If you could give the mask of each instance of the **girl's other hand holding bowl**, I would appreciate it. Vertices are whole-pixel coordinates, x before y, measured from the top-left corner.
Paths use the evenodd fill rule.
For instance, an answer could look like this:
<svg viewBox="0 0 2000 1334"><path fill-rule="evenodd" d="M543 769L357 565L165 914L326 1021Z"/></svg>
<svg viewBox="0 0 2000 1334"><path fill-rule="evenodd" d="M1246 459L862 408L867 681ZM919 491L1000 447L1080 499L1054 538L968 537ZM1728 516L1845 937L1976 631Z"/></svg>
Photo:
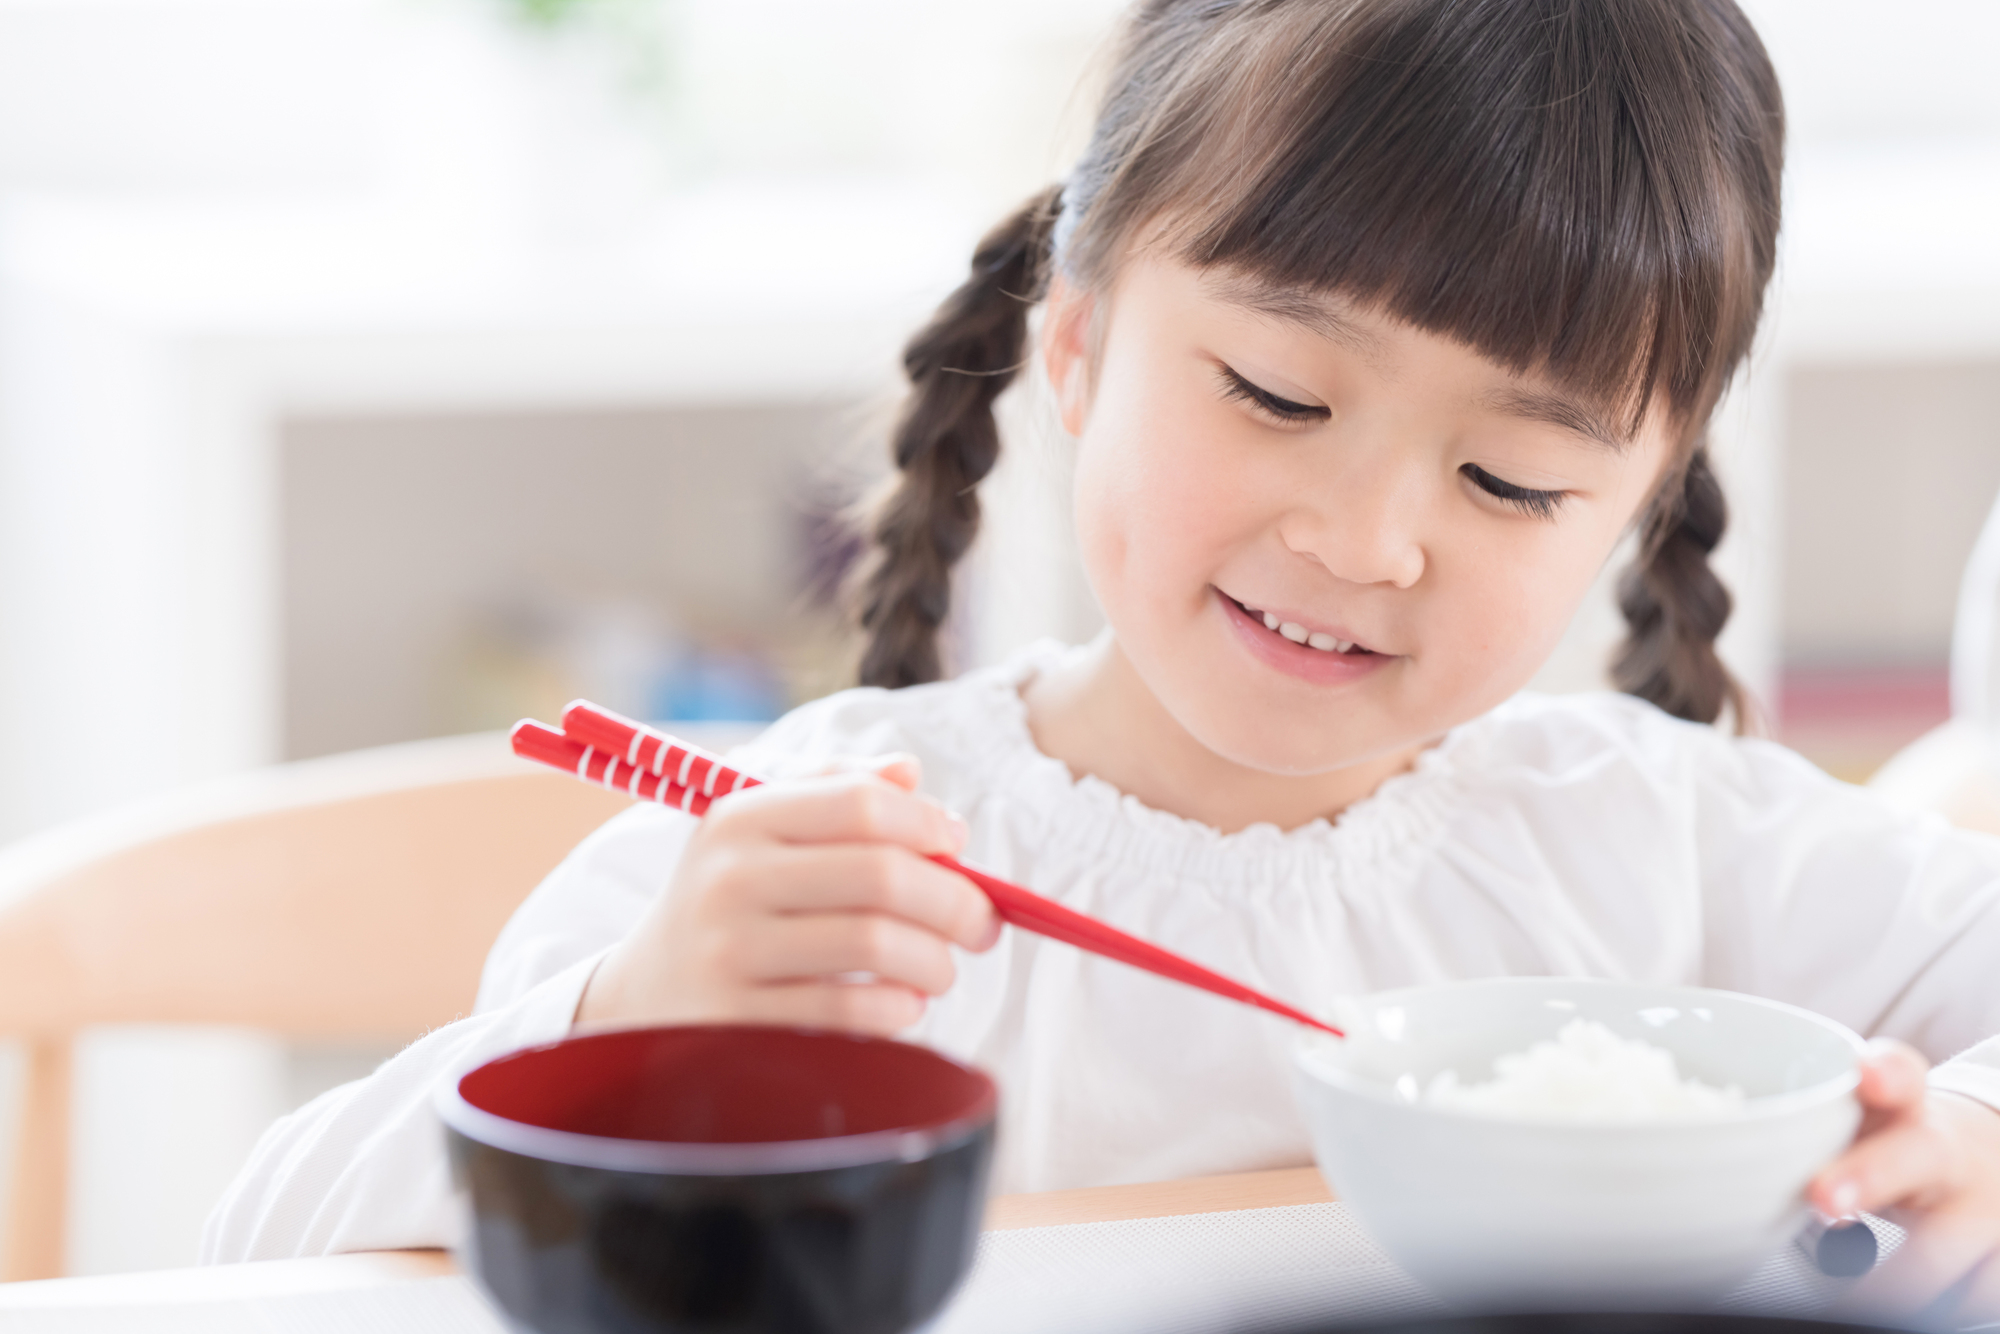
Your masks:
<svg viewBox="0 0 2000 1334"><path fill-rule="evenodd" d="M1856 1143L1815 1179L1809 1191L1813 1204L1831 1218L1865 1212L1881 1213L1909 1229L1909 1240L1854 1292L1855 1303L1871 1314L1906 1319L1916 1314L1957 1325L2000 1319L2000 1140L2000 1113L1970 1098L1928 1088L1926 1059L1904 1043L1878 1038L1863 1061L1857 1095L1866 1112Z"/></svg>
<svg viewBox="0 0 2000 1334"><path fill-rule="evenodd" d="M669 887L597 968L578 1007L577 1023L622 1025L739 1022L807 1026L887 1036L918 1020L928 997L943 994L956 978L951 945L982 952L997 940L1000 925L987 898L969 880L928 860L931 854L955 854L966 840L964 822L915 790L921 775L916 759L905 755L877 759L860 770L750 789L718 800L692 835Z"/></svg>

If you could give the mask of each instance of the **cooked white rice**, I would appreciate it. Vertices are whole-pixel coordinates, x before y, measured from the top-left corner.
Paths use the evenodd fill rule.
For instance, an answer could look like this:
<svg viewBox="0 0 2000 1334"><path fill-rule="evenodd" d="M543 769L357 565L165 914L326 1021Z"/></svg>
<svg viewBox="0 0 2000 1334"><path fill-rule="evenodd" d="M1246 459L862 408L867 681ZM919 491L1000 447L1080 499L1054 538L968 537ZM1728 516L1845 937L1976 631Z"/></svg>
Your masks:
<svg viewBox="0 0 2000 1334"><path fill-rule="evenodd" d="M1601 1023L1574 1018L1561 1029L1555 1039L1537 1042L1525 1051L1499 1056L1494 1063L1496 1078L1488 1082L1462 1085L1453 1071L1439 1073L1424 1092L1425 1103L1500 1117L1589 1122L1625 1122L1712 1119L1740 1111L1746 1097L1739 1087L1718 1088L1680 1075L1672 1052L1640 1040L1622 1038Z"/></svg>

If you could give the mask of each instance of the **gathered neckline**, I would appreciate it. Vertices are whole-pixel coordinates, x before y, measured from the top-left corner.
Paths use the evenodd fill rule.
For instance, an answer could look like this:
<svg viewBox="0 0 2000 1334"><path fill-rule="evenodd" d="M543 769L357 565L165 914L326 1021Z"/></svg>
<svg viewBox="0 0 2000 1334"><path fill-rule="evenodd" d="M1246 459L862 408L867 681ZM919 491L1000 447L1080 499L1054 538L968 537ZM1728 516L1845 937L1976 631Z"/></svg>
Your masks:
<svg viewBox="0 0 2000 1334"><path fill-rule="evenodd" d="M1025 809L1045 837L1136 862L1150 870L1259 879L1259 868L1275 879L1300 863L1335 864L1351 872L1384 870L1392 862L1422 854L1440 836L1459 799L1465 750L1476 743L1480 719L1460 726L1420 754L1412 768L1391 777L1332 819L1323 816L1287 831L1262 821L1232 832L1149 805L1094 775L1074 775L1064 762L1040 750L1030 729L1022 689L1078 649L1045 639L1026 648L999 665L966 674L945 688L962 702L947 711L968 772L984 775L976 801L1001 800Z"/></svg>

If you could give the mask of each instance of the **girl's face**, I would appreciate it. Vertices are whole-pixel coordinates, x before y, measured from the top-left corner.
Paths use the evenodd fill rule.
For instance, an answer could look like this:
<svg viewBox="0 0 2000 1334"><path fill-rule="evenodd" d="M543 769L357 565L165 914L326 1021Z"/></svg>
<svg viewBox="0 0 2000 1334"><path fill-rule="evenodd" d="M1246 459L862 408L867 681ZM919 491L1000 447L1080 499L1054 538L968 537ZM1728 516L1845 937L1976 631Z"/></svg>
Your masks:
<svg viewBox="0 0 2000 1334"><path fill-rule="evenodd" d="M1671 451L1665 425L1652 419L1631 436L1550 384L1510 373L1462 346L1332 298L1271 289L1240 276L1141 257L1127 265L1094 327L1090 298L1059 287L1051 302L1043 347L1067 428L1078 438L1077 523L1087 572L1125 658L1159 703L1193 738L1226 761L1275 774L1312 775L1407 751L1486 711L1522 687L1549 655L1587 589L1650 493Z"/></svg>

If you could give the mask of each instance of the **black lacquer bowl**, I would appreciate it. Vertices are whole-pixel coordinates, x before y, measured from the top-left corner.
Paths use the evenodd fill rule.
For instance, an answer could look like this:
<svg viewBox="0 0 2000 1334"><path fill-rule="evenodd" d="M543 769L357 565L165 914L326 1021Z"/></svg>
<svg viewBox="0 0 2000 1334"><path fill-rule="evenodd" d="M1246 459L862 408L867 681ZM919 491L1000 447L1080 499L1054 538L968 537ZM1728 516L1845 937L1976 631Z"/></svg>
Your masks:
<svg viewBox="0 0 2000 1334"><path fill-rule="evenodd" d="M894 1334L922 1323L940 1308L970 1264L979 1226L993 1141L996 1093L987 1076L922 1048L887 1040L773 1026L695 1026L609 1031L516 1052L478 1067L438 1090L455 1182L470 1195L471 1221L463 1259L509 1318L537 1334L632 1334L695 1330L709 1334Z"/></svg>

